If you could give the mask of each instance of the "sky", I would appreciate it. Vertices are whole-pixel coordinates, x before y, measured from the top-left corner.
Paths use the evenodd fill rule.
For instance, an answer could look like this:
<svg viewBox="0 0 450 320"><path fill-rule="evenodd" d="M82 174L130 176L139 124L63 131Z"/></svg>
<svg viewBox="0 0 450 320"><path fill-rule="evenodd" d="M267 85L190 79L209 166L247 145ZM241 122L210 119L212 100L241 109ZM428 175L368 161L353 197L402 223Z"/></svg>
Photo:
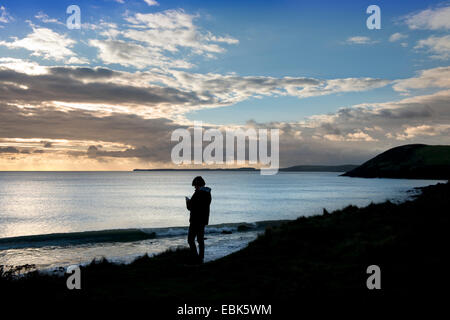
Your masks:
<svg viewBox="0 0 450 320"><path fill-rule="evenodd" d="M0 1L0 170L130 170L134 168L174 167L170 157L172 148L171 133L178 128L192 128L194 121L202 121L205 128L228 129L280 129L280 165L319 164L329 165L358 164L391 147L413 143L450 144L450 2L434 1L201 1L125 0L67 1ZM381 29L368 29L366 22L370 15L365 11L372 3L380 7ZM80 28L70 29L66 21L73 13L66 10L71 4L80 7Z"/></svg>

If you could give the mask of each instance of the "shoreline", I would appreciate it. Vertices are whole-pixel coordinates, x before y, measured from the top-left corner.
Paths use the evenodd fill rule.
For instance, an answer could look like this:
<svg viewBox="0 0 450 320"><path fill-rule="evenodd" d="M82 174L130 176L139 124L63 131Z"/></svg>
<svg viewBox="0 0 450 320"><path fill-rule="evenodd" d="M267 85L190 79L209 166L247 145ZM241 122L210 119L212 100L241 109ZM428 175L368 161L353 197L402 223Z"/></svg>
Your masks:
<svg viewBox="0 0 450 320"><path fill-rule="evenodd" d="M0 265L7 265L11 267L19 267L23 265L29 265L35 267L30 271L42 271L66 268L70 265L87 265L94 260L105 259L118 264L128 264L140 257L148 254L152 257L172 248L186 247L185 238L187 236L188 226L176 226L172 227L111 229L75 232L56 233L0 238L0 251L5 250L44 250L36 253L44 260L46 256L56 255L67 257L59 261L39 263L33 256L30 260L21 259L19 263L0 263ZM291 222L303 217L301 216L294 219L266 220L251 222L223 223L206 226L206 237L216 238L221 235L223 236L222 242L227 241L227 237L245 232L255 233L255 237L247 241L244 247L254 240L258 234L269 228L277 227L282 224ZM385 200L397 204L416 198L425 189L430 186L409 188L401 198ZM204 257L208 261L216 260L236 251L230 250L224 254L213 254L214 258ZM164 245L157 243L167 239L173 239L173 244L166 241ZM71 260L69 251L76 252L76 257ZM91 253L84 257L78 254L82 251ZM306 216L311 217L320 216L319 211L315 214ZM135 251L135 246L148 247ZM324 212L328 212L329 208L322 208ZM332 211L339 211L339 209L332 209ZM242 244L241 242L235 240L236 243ZM46 250L47 246L51 250Z"/></svg>
<svg viewBox="0 0 450 320"><path fill-rule="evenodd" d="M188 224L185 226L149 227L142 227L118 229L86 230L88 231L61 232L40 234L24 235L0 238L0 250L16 248L14 247L6 247L7 244L17 244L24 243L25 248L27 243L38 243L58 241L66 241L72 239L81 241L76 243L119 242L125 242L137 240L150 239L183 235L187 235ZM281 219L279 220L263 220L251 222L236 222L212 224L206 226L206 234L213 233L220 233L254 231L270 226L274 226L286 222L293 220L291 219ZM29 247L35 247L31 244Z"/></svg>
<svg viewBox="0 0 450 320"><path fill-rule="evenodd" d="M450 188L449 183L422 187L422 193L410 200L397 204L388 201L359 208L351 205L331 213L325 210L322 215L299 218L276 227L267 228L265 232L243 249L214 261L196 266L187 265L189 253L186 249L165 252L151 258L144 256L127 265L119 265L104 261L96 261L82 268L86 289L79 292L68 291L63 284L64 278L32 272L19 279L1 277L0 281L12 297L18 294L27 296L37 292L43 297L59 300L75 298L88 301L129 299L158 301L179 300L189 296L191 300L218 302L233 299L241 300L286 301L304 296L317 297L324 295L339 296L351 293L365 296L369 294L365 286L367 265L377 263L385 274L383 282L388 294L394 292L396 297L420 296L436 289L436 284L445 276L447 268L444 255L449 238L446 231L450 226L448 212ZM407 282L412 278L416 279L413 283ZM115 279L114 283L110 282L111 277Z"/></svg>
<svg viewBox="0 0 450 320"><path fill-rule="evenodd" d="M31 265L27 272L34 271L51 272L64 270L71 265L87 265L93 260L105 258L112 262L120 264L127 264L139 257L146 254L153 256L172 248L187 246L186 239L188 231L188 226L177 227L126 229L63 233L4 238L0 239L0 253L3 253L0 265L5 265L9 269L23 265ZM243 248L267 227L279 225L289 220L267 220L250 223L225 223L206 226L205 236L208 249L206 252L205 261L215 260Z"/></svg>

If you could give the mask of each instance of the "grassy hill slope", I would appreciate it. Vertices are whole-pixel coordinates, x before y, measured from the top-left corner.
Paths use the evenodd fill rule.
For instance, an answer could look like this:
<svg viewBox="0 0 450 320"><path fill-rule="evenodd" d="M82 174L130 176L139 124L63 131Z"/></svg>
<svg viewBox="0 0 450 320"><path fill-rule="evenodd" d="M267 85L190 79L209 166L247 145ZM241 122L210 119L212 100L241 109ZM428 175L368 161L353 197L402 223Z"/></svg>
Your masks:
<svg viewBox="0 0 450 320"><path fill-rule="evenodd" d="M422 179L450 179L450 146L442 145L438 145L434 146L421 144L411 144L390 149L382 153L358 167L345 173L344 176L371 178L399 178Z"/></svg>

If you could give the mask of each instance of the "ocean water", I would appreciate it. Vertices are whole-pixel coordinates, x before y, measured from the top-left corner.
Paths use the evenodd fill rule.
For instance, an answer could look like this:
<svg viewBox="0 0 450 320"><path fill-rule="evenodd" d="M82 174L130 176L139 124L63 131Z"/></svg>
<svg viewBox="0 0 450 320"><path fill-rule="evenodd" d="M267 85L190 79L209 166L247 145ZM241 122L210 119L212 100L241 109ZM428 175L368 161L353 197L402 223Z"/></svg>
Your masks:
<svg viewBox="0 0 450 320"><path fill-rule="evenodd" d="M411 189L440 182L435 180L373 179L340 177L338 173L282 173L272 176L263 176L256 172L0 172L0 265L35 264L40 270L90 262L94 258L105 257L113 261L128 262L142 254L154 254L176 246L185 245L189 217L185 205L184 197L193 194L192 178L201 174L212 189L212 199L210 224L207 228L206 260L216 259L244 247L247 243L255 238L267 226L261 221L276 220L288 220L322 213L323 207L330 211L352 204L361 206L386 200L401 201L411 196ZM243 231L241 225L247 226Z"/></svg>

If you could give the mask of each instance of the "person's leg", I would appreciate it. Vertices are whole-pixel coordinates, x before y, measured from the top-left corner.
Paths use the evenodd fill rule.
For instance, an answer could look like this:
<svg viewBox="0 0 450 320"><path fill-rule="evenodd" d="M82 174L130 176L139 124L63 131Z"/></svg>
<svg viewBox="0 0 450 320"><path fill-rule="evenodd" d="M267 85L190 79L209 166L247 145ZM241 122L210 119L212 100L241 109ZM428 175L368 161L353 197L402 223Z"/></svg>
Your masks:
<svg viewBox="0 0 450 320"><path fill-rule="evenodd" d="M192 224L189 226L188 237L188 243L191 250L191 251L195 257L198 257L197 250L195 242L196 233L196 229Z"/></svg>
<svg viewBox="0 0 450 320"><path fill-rule="evenodd" d="M199 226L197 234L197 241L199 245L199 258L202 263L204 259L205 246L204 243L204 236L205 226L203 225L201 226Z"/></svg>

